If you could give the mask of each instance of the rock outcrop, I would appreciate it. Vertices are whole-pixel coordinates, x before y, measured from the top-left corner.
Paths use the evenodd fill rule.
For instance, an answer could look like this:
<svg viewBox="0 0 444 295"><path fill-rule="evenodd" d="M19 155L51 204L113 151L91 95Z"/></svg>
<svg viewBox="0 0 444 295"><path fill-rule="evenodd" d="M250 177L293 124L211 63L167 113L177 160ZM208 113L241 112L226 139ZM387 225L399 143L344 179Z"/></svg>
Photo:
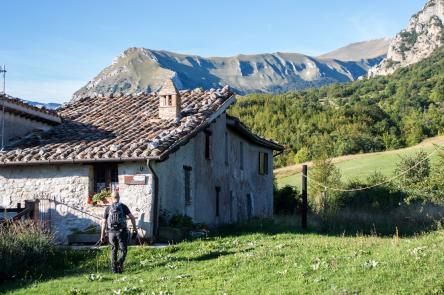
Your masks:
<svg viewBox="0 0 444 295"><path fill-rule="evenodd" d="M444 44L444 0L429 0L422 10L412 17L407 28L397 34L390 45L386 58L378 65L369 70L369 77L380 75L387 75L392 73L401 67L405 67L418 62L430 56L434 50Z"/></svg>

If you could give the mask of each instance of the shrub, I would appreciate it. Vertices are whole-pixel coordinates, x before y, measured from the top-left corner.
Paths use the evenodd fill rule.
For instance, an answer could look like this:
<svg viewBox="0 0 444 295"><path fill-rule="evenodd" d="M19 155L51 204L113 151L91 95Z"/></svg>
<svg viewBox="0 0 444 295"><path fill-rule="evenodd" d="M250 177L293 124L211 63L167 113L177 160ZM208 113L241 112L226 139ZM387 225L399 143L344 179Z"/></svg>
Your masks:
<svg viewBox="0 0 444 295"><path fill-rule="evenodd" d="M402 191L389 184L384 184L379 186L365 190L346 192L342 194L339 201L341 208L356 210L365 210L371 212L386 212L398 208L404 202L405 195ZM368 177L366 181L352 180L346 186L347 190L357 189L378 184L385 182L388 179L378 172Z"/></svg>
<svg viewBox="0 0 444 295"><path fill-rule="evenodd" d="M297 213L299 212L302 204L301 200L301 196L296 188L291 186L286 186L282 188L275 190L274 195L274 213L276 214L287 215Z"/></svg>
<svg viewBox="0 0 444 295"><path fill-rule="evenodd" d="M437 163L433 166L430 172L430 176L424 181L419 185L417 187L421 188L421 194L423 199L432 203L439 205L444 205L444 174L442 168L444 165L444 152L441 152L438 159Z"/></svg>
<svg viewBox="0 0 444 295"><path fill-rule="evenodd" d="M0 281L13 278L20 277L35 273L45 268L50 259L55 253L55 248L52 236L44 231L38 226L31 222L21 222L17 223L7 224L0 226L0 259L1 263L0 272Z"/></svg>
<svg viewBox="0 0 444 295"><path fill-rule="evenodd" d="M169 226L173 227L174 228L191 228L193 227L193 223L192 218L186 215L173 215L169 221Z"/></svg>

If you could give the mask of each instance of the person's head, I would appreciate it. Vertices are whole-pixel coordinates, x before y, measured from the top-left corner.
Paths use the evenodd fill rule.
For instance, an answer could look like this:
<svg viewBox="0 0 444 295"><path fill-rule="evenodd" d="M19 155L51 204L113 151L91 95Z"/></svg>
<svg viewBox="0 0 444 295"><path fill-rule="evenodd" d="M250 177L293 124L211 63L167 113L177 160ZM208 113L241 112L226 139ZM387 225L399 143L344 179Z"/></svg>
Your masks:
<svg viewBox="0 0 444 295"><path fill-rule="evenodd" d="M119 192L115 191L114 190L111 194L111 196L113 200L113 202L117 203L118 202L120 201L120 197Z"/></svg>

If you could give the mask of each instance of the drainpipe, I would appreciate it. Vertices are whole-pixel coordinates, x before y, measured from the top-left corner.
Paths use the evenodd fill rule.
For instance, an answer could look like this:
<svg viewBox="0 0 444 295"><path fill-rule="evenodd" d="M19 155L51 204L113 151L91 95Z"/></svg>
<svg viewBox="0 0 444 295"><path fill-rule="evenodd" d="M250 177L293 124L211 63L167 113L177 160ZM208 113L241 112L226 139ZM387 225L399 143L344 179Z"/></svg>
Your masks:
<svg viewBox="0 0 444 295"><path fill-rule="evenodd" d="M159 185L159 180L158 176L151 165L152 161L148 158L147 163L147 164L153 176L154 182L154 188L153 209L153 240L154 242L157 238L158 234L158 229L159 209L159 191L158 189Z"/></svg>

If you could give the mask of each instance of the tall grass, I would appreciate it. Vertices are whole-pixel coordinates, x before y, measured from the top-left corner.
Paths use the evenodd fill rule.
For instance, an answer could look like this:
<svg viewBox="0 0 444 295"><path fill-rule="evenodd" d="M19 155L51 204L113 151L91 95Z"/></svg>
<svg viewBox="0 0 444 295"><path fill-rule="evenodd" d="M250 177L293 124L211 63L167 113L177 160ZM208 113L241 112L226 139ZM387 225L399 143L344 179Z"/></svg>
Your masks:
<svg viewBox="0 0 444 295"><path fill-rule="evenodd" d="M55 255L55 247L52 235L46 232L40 227L32 222L27 221L25 222L12 223L0 226L0 282L8 279L30 275L40 271L45 268L50 259Z"/></svg>

